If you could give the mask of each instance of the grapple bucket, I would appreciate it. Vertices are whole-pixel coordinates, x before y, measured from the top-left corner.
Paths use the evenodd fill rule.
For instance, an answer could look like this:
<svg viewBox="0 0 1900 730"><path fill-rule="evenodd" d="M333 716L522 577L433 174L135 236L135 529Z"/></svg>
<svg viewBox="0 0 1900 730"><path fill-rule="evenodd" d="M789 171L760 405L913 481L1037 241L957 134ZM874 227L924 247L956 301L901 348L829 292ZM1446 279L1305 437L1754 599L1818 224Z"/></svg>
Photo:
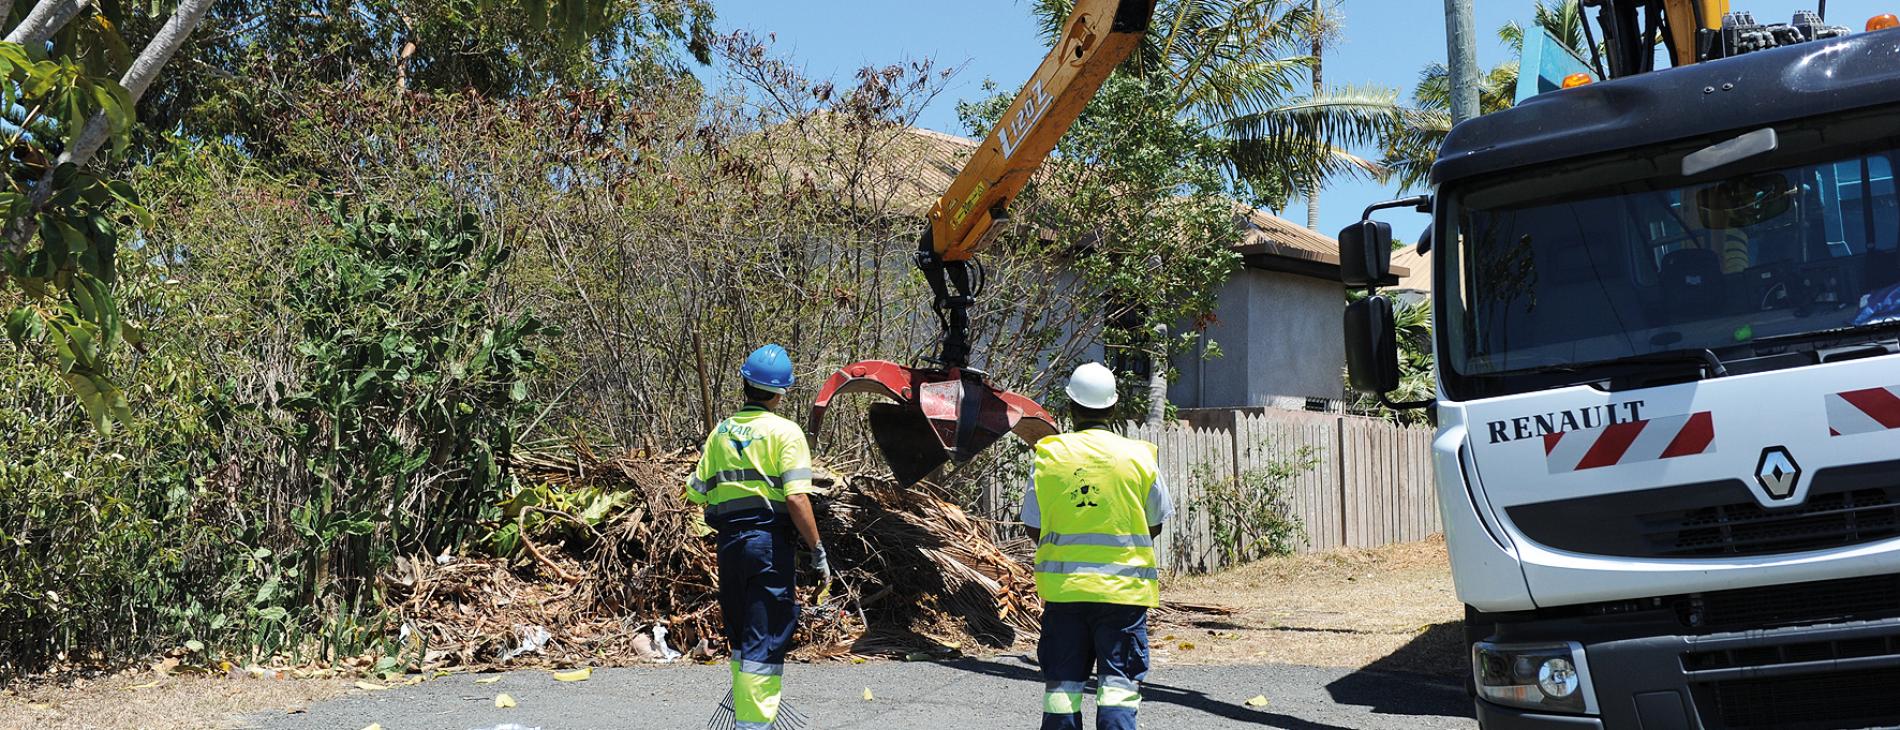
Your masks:
<svg viewBox="0 0 1900 730"><path fill-rule="evenodd" d="M1015 433L1029 444L1058 431L1054 420L1044 409L1026 397L991 386L982 372L961 368L934 369L912 368L885 361L871 360L850 364L832 375L817 394L808 429L815 441L821 432L823 415L834 396L847 393L876 393L890 398L893 402L872 404L868 413L873 439L896 478L906 486L923 480L947 462L964 463L1008 433Z"/></svg>

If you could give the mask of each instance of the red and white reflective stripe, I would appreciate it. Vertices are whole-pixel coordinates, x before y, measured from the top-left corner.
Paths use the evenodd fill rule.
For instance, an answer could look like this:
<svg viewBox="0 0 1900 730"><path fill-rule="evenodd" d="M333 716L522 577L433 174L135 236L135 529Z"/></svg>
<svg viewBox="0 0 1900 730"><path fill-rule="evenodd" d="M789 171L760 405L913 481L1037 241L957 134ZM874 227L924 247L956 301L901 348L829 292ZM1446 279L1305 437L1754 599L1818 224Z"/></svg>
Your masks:
<svg viewBox="0 0 1900 730"><path fill-rule="evenodd" d="M1544 442L1550 473L1554 474L1713 452L1714 427L1711 411L1615 424L1603 428L1546 434Z"/></svg>
<svg viewBox="0 0 1900 730"><path fill-rule="evenodd" d="M1900 386L1883 388L1873 388L1827 395L1825 399L1829 426L1832 436L1848 436L1889 430L1900 428Z"/></svg>

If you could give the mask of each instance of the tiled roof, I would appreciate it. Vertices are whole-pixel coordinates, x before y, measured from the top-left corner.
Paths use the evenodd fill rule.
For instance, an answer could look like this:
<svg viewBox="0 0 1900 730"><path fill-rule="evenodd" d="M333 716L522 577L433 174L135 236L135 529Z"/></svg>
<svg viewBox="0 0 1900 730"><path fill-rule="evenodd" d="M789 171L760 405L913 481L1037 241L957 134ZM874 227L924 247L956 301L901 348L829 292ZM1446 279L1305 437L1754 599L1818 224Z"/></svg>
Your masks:
<svg viewBox="0 0 1900 730"><path fill-rule="evenodd" d="M1264 211L1237 204L1239 222L1243 229L1241 240L1236 243L1236 250L1247 256L1261 256L1288 260L1304 264L1306 269L1316 266L1334 270L1340 263L1338 241L1334 239ZM1402 277L1408 276L1411 272L1394 258L1394 273Z"/></svg>
<svg viewBox="0 0 1900 730"><path fill-rule="evenodd" d="M880 180L889 196L886 202L892 209L920 217L927 214L981 143L966 137L913 127L878 136L888 141L864 173ZM1287 260L1307 269L1338 267L1339 261L1336 240L1264 211L1236 203L1236 222L1242 231L1235 250L1250 257ZM838 185L837 173L821 174L812 175L814 183L824 186L823 177ZM835 122L829 115L819 115L803 123L821 125ZM1405 277L1409 272L1395 260L1395 273Z"/></svg>
<svg viewBox="0 0 1900 730"><path fill-rule="evenodd" d="M1431 259L1429 254L1419 254L1417 244L1412 244L1394 252L1392 262L1395 272L1402 270L1399 283L1395 288L1411 290L1428 293L1432 291L1432 278Z"/></svg>
<svg viewBox="0 0 1900 730"><path fill-rule="evenodd" d="M1338 243L1334 240L1267 212L1237 204L1243 236L1235 247L1244 254L1253 255L1257 254L1294 259L1333 266L1339 265Z"/></svg>

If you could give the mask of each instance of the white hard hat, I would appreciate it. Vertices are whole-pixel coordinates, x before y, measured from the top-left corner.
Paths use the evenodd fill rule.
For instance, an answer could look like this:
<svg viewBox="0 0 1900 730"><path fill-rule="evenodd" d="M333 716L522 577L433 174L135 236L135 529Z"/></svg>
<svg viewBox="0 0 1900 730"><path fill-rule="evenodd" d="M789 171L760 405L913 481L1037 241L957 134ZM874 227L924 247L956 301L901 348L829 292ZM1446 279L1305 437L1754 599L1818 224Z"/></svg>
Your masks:
<svg viewBox="0 0 1900 730"><path fill-rule="evenodd" d="M1088 362L1077 367L1071 376L1065 390L1072 402L1083 407L1098 409L1106 409L1115 405L1118 400L1118 395L1115 376L1111 370L1100 363Z"/></svg>

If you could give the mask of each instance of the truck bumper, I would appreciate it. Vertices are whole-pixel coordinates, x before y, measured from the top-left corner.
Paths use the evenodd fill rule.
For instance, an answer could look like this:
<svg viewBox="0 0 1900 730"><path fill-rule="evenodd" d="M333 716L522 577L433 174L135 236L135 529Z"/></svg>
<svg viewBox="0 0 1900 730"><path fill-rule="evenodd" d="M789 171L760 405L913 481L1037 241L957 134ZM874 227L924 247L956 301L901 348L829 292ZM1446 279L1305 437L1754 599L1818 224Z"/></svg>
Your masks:
<svg viewBox="0 0 1900 730"><path fill-rule="evenodd" d="M1499 706L1483 701L1476 701L1478 724L1485 730L1604 730L1605 726L1600 718L1541 714Z"/></svg>
<svg viewBox="0 0 1900 730"><path fill-rule="evenodd" d="M1887 727L1900 725L1900 618L1709 634L1583 639L1601 716L1588 718L1534 713L1478 702L1480 726L1489 730L1521 728L1603 728L1607 730L1750 730L1793 727ZM1580 629L1564 620L1535 626L1534 633Z"/></svg>

